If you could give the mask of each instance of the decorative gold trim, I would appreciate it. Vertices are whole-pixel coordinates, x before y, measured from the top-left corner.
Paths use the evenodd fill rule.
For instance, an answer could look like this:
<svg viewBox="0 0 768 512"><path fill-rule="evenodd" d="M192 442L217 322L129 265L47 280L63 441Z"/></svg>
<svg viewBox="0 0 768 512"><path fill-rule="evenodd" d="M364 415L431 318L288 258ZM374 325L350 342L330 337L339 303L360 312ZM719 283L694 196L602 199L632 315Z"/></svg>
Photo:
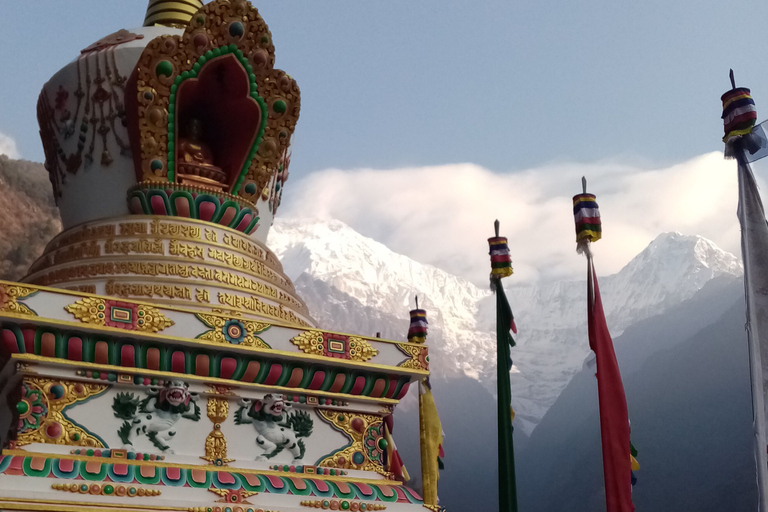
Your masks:
<svg viewBox="0 0 768 512"><path fill-rule="evenodd" d="M158 496L163 493L159 490L132 486L128 486L117 483L113 484L99 484L93 483L89 484L85 483L80 484L73 483L69 484L52 484L51 489L74 493L104 496L125 497L145 497Z"/></svg>
<svg viewBox="0 0 768 512"><path fill-rule="evenodd" d="M46 246L45 253L59 248L60 240L64 239L63 245L98 239L99 237L112 238L147 236L164 239L171 239L163 237L161 233L149 233L142 235L136 233L126 234L114 232L107 234L73 240L64 236L71 237L80 230L91 224L95 227L112 226L120 226L121 224L157 221L174 222L181 224L185 222L197 223L208 229L220 229L240 240L244 243L253 245L264 252L264 260L269 267L279 271L285 278L282 265L275 255L264 243L241 232L220 224L189 218L183 218L153 215L131 215L101 220L92 220L79 223L56 235ZM244 254L254 256L247 251L238 248L232 245L213 244L205 236L198 241L225 247L229 247Z"/></svg>
<svg viewBox="0 0 768 512"><path fill-rule="evenodd" d="M213 429L206 438L205 447L205 456L200 458L214 465L220 466L225 465L236 460L227 458L227 442L225 437L221 430L221 424L227 419L229 412L229 400L219 397L209 397L207 404L207 416L213 423ZM216 387L217 392L232 388Z"/></svg>
<svg viewBox="0 0 768 512"><path fill-rule="evenodd" d="M119 305L115 302L137 307L128 313L126 324L134 326L129 330L136 330L156 333L174 325L173 321L164 316L157 308L145 305L140 305L119 301L111 301L90 297L86 297L63 308L82 322L103 326L110 320L107 316L108 305L115 307ZM137 318L130 318L135 314Z"/></svg>
<svg viewBox="0 0 768 512"><path fill-rule="evenodd" d="M309 330L292 337L290 341L306 354L312 354L324 357L330 357L334 359L346 359L363 362L367 361L379 354L379 351L361 337L355 336L347 336L343 335L339 336L334 333L329 333L322 331ZM327 344L332 341L326 338L335 336L346 339L341 340L345 345L347 358L342 355L338 357L325 355L328 350Z"/></svg>
<svg viewBox="0 0 768 512"><path fill-rule="evenodd" d="M38 390L46 402L48 411L40 427L33 431L17 434L16 447L36 443L47 443L51 444L81 446L101 448L105 446L101 441L67 419L62 412L66 407L102 393L108 389L107 385L77 382L25 376L24 383ZM60 429L60 434L56 437L48 436L49 428ZM57 394L61 395L56 399Z"/></svg>
<svg viewBox="0 0 768 512"><path fill-rule="evenodd" d="M320 467L324 467L372 471L382 475L389 480L395 480L394 475L385 470L383 466L371 460L365 448L364 439L369 429L382 425L383 419L379 416L354 412L343 412L336 410L316 408L317 414L336 429L344 433L351 441L350 445L329 455L316 464ZM364 460L359 464L352 461L354 453L362 453ZM359 429L353 428L353 422L361 421Z"/></svg>
<svg viewBox="0 0 768 512"><path fill-rule="evenodd" d="M18 286L12 283L0 282L0 312L6 311L23 315L34 316L38 315L26 305L18 302L18 300L29 296L37 292L36 288Z"/></svg>
<svg viewBox="0 0 768 512"><path fill-rule="evenodd" d="M169 103L176 90L171 91L177 77L190 75L195 79L197 72L193 67L205 53L226 46L237 48L240 57L258 91L260 114L265 116L261 141L254 154L250 156L244 173L238 168L237 184L252 182L256 185L254 194L246 193L241 186L239 196L258 199L258 195L279 171L280 158L289 145L300 112L300 92L296 81L285 72L274 68L275 50L267 24L251 4L244 1L230 2L214 1L201 8L180 35L161 35L148 42L138 60L135 73L136 87L125 94L136 94L136 112L140 157L136 164L137 174L143 179L176 181L167 168L153 171L151 164L152 159L167 161L174 134L168 132L168 121L175 115ZM166 73L157 73L157 65L161 62L168 68ZM239 34L231 33L230 23L237 23ZM205 36L203 44L197 44L199 34ZM226 189L233 193L234 183L228 183ZM282 102L282 108L275 110L274 103Z"/></svg>
<svg viewBox="0 0 768 512"><path fill-rule="evenodd" d="M259 337L254 334L263 332L271 327L270 323L252 321L238 318L236 321L245 327L245 334L240 342L235 343L227 340L224 331L226 325L234 320L227 319L214 315L209 315L199 312L196 316L206 325L213 329L199 336L197 339L208 340L216 343L240 345L248 347L258 347L268 349L272 348Z"/></svg>
<svg viewBox="0 0 768 512"><path fill-rule="evenodd" d="M213 262L188 258L157 255L158 261L147 261L148 258L140 256L105 256L97 259L98 263L80 264L76 262L65 263L38 271L26 277L25 280L45 283L37 286L64 285L85 281L102 281L147 280L169 283L179 286L202 286L230 290L258 297L260 303L280 310L285 305L285 314L302 315L309 317L308 309L295 295L272 284L264 276L255 276L243 270ZM286 320L279 316L266 312L257 313L280 320ZM249 275L241 275L237 272Z"/></svg>
<svg viewBox="0 0 768 512"><path fill-rule="evenodd" d="M250 351L266 355L274 355L293 360L312 360L335 365L379 369L398 374L409 375L429 375L428 371L412 369L405 369L399 366L393 366L342 359L317 356L313 354L305 354L274 349L265 349L257 347L240 347L236 345L228 345L229 349L238 352L246 352ZM141 332L143 333L134 333L147 338L180 342L188 346L203 345L221 349L221 345L209 341L192 338L185 338L160 334ZM40 325L54 325L80 328L83 324L46 318ZM103 326L88 325L88 329L96 331L103 331L125 335L125 330ZM0 323L5 319L25 320L25 316L10 314L0 314ZM295 325L289 328L296 329Z"/></svg>
<svg viewBox="0 0 768 512"><path fill-rule="evenodd" d="M221 489L212 487L207 490L221 497L221 499L217 500L216 503L222 503L253 504L246 499L259 493L255 491L248 491L244 489Z"/></svg>
<svg viewBox="0 0 768 512"><path fill-rule="evenodd" d="M398 344L398 349L412 358L399 364L397 367L420 370L429 371L429 366L428 351L427 347L423 345L407 344Z"/></svg>
<svg viewBox="0 0 768 512"><path fill-rule="evenodd" d="M351 401L371 402L396 405L400 400L384 398L375 398L371 397L311 390L306 390L302 388L290 388L282 386L271 386L212 377L202 377L186 373L183 378L188 381L194 381L206 383L215 383L224 386L230 386L234 383L239 387L281 392L292 395L299 393L336 398L342 398ZM179 374L170 372L124 367L118 367L94 363L70 361L57 358L47 357L30 354L12 354L12 359L20 361L31 361L54 365L96 369L104 371L114 371L119 368L120 373L135 374L169 378L178 378Z"/></svg>
<svg viewBox="0 0 768 512"><path fill-rule="evenodd" d="M285 477L286 473L281 471L261 470L246 468L219 468L201 464L195 465L153 461L150 465L157 467L165 467L195 470L202 470L210 472L223 472ZM401 486L402 482L383 479L357 478L313 474L305 477L300 477L294 474L291 478L311 478L317 480L354 483L359 482L374 485ZM93 457L66 454L32 452L20 449L2 449L2 455L33 457L40 457L46 459L61 459L85 461L93 461ZM126 460L121 459L118 463L129 465L148 465L146 461ZM103 462L109 460L104 458Z"/></svg>
<svg viewBox="0 0 768 512"><path fill-rule="evenodd" d="M386 343L400 345L405 345L424 346L421 344L395 341L384 338L376 338L347 333L331 331L326 331L316 328L308 328L295 324L283 323L278 321L269 323L273 326L291 329L311 330L321 332L327 332L336 335L360 337L367 341L372 341L378 343ZM87 296L110 299L106 296L39 285L28 285L38 291L45 291L50 293L82 297ZM163 309L185 313L196 314L201 310L187 307L171 306L139 300L135 300L131 299L132 303L143 304ZM19 284L13 282L0 280L0 285L10 285L14 286ZM228 314L218 313L214 311L211 313L220 316L232 316ZM250 312L243 310L245 314ZM227 311L232 308L226 307Z"/></svg>

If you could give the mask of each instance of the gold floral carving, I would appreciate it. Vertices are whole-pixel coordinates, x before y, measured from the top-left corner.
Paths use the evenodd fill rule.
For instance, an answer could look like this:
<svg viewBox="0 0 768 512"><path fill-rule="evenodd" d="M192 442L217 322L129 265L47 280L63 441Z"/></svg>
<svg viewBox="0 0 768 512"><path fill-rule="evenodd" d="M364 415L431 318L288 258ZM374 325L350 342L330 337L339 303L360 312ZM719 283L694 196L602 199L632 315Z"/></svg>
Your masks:
<svg viewBox="0 0 768 512"><path fill-rule="evenodd" d="M109 389L106 385L57 380L45 378L25 377L23 382L31 388L39 391L47 406L47 412L39 427L35 430L17 434L16 447L36 443L42 443L100 448L105 447L101 441L81 427L74 424L64 416L63 412L67 407L100 394Z"/></svg>
<svg viewBox="0 0 768 512"><path fill-rule="evenodd" d="M225 465L234 460L227 458L227 442L225 437L221 430L221 424L227 419L229 411L229 403L227 399L219 397L212 396L208 398L207 407L207 413L208 417L214 424L213 429L206 438L205 447L205 456L201 458L212 464L219 466Z"/></svg>
<svg viewBox="0 0 768 512"><path fill-rule="evenodd" d="M96 325L118 327L141 331L156 333L174 325L173 321L164 316L160 310L151 306L115 301L93 297L87 297L65 307L67 311L83 322ZM112 313L116 310L120 310L126 317L116 320Z"/></svg>
<svg viewBox="0 0 768 512"><path fill-rule="evenodd" d="M4 311L23 315L38 316L35 312L23 303L19 303L18 300L32 295L38 291L33 288L11 285L0 284L0 311Z"/></svg>
<svg viewBox="0 0 768 512"><path fill-rule="evenodd" d="M399 367L420 370L429 370L429 360L427 347L423 346L417 346L409 344L400 343L396 345L400 351L412 358L398 364Z"/></svg>
<svg viewBox="0 0 768 512"><path fill-rule="evenodd" d="M362 338L354 336L336 335L319 331L306 331L290 339L302 352L309 354L353 360L363 362L365 362L374 357L379 353L372 345ZM330 344L335 341L345 344L343 354L336 351L332 350Z"/></svg>
<svg viewBox="0 0 768 512"><path fill-rule="evenodd" d="M266 348L271 348L264 340L255 335L270 328L272 324L242 319L228 319L218 316L199 313L195 315L206 325L212 328L196 338L220 343L227 343L251 347Z"/></svg>
<svg viewBox="0 0 768 512"><path fill-rule="evenodd" d="M324 353L323 339L322 332L316 331L306 331L294 337L289 340L300 349L303 353L318 355L323 355Z"/></svg>
<svg viewBox="0 0 768 512"><path fill-rule="evenodd" d="M382 425L382 417L374 415L344 412L318 408L316 410L320 417L330 424L337 430L345 434L350 440L350 444L344 448L335 452L321 460L316 466L324 467L368 471L373 471L385 476L390 479L394 479L394 475L387 471L380 462L371 460L363 442L371 429L380 429ZM363 461L360 465L352 461L354 453L362 453Z"/></svg>
<svg viewBox="0 0 768 512"><path fill-rule="evenodd" d="M168 175L167 167L153 170L151 162L156 159L166 162L168 154L168 135L169 101L175 78L183 73L196 73L200 66L194 67L201 56L216 49L234 45L246 60L256 84L258 95L265 100L268 117L262 141L244 176L243 186L253 182L255 193L247 193L242 185L237 195L254 201L278 170L279 159L287 147L299 116L300 104L300 92L295 80L281 70L274 69L274 48L270 31L256 9L247 2L227 2L219 0L205 5L192 19L182 35L161 35L148 43L138 61L136 73L136 96L139 137L138 145L141 149L138 174L142 180L166 180ZM232 22L240 23L239 33L229 31ZM161 62L168 72L159 74L155 71ZM273 107L276 102L280 102L280 108Z"/></svg>
<svg viewBox="0 0 768 512"><path fill-rule="evenodd" d="M60 491L75 493L105 496L126 497L148 497L161 495L162 491L154 489L117 484L101 484L93 483L89 484L85 483L79 484L75 483L65 484L52 484L52 489Z"/></svg>

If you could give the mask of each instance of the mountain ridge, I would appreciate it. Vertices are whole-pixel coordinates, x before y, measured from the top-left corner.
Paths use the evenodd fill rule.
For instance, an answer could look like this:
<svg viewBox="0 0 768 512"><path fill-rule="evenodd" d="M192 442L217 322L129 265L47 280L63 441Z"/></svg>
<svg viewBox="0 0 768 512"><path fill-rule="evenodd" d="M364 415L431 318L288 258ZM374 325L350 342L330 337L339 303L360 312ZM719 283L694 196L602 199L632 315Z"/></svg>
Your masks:
<svg viewBox="0 0 768 512"><path fill-rule="evenodd" d="M418 293L421 307L428 310L432 369L438 375L464 375L479 381L493 394L495 386L495 300L491 292L433 266L419 263L359 234L342 222L312 219L277 219L267 243L281 260L285 270L319 322L334 329L371 334L378 332L393 339L403 339L408 327L408 310L413 307L412 296ZM512 305L520 332L512 355L515 362L512 378L513 403L522 429L529 434L590 353L586 342L585 281L569 281L540 285L506 286L507 294ZM606 313L614 336L620 335L627 326L690 298L710 280L723 276L735 278L743 273L738 258L720 249L712 242L700 236L667 233L660 235L617 274L601 277ZM380 326L370 320L372 316L382 321Z"/></svg>

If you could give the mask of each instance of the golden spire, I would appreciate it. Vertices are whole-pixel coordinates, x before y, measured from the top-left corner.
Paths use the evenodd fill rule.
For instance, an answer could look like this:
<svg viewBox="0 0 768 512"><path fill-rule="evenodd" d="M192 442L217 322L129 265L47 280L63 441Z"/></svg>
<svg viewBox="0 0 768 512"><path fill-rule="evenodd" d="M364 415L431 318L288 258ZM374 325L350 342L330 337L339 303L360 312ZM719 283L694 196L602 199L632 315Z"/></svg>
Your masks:
<svg viewBox="0 0 768 512"><path fill-rule="evenodd" d="M186 27L192 17L203 5L202 0L149 0L144 26L151 26L160 25L181 28Z"/></svg>

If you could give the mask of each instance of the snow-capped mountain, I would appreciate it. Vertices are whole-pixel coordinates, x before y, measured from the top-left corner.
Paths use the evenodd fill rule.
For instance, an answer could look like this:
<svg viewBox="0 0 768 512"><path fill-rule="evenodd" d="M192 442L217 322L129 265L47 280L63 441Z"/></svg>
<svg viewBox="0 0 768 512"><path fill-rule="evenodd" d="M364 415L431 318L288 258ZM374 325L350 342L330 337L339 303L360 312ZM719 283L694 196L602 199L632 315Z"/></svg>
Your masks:
<svg viewBox="0 0 768 512"><path fill-rule="evenodd" d="M414 308L413 295L418 293L421 306L427 310L430 324L429 342L433 372L448 376L462 374L478 380L492 393L495 387L495 300L490 291L432 266L419 263L359 234L341 222L300 219L276 220L267 243L281 260L288 275L320 324L336 330L372 335L378 332L390 339L404 339L408 326L408 310ZM512 355L515 363L512 378L513 405L517 414L516 424L529 434L581 366L589 352L586 336L585 285L583 281L561 282L536 286L516 286L512 280L506 280L507 292L520 330ZM721 250L704 238L673 233L661 235L618 273L601 279L601 291L612 334L617 336L632 323L654 315L693 296L707 281L722 275L738 277L743 270L737 257Z"/></svg>

